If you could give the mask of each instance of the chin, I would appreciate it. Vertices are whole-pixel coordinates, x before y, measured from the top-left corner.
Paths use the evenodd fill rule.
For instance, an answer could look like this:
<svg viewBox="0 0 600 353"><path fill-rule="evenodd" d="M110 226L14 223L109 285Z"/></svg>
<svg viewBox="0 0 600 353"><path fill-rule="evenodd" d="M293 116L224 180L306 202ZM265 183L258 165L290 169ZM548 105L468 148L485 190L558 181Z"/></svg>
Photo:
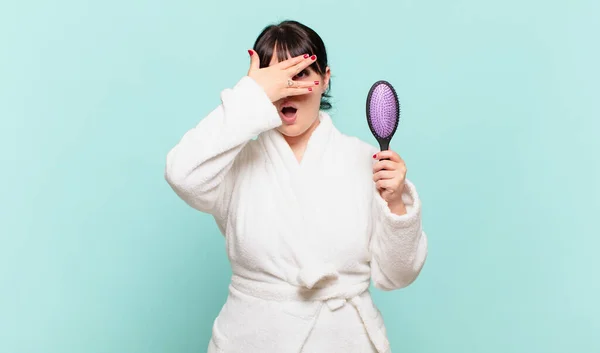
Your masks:
<svg viewBox="0 0 600 353"><path fill-rule="evenodd" d="M309 128L305 127L304 128L294 124L295 125L283 125L277 128L278 131L282 134L288 137L296 137L301 135L307 131L308 129Z"/></svg>

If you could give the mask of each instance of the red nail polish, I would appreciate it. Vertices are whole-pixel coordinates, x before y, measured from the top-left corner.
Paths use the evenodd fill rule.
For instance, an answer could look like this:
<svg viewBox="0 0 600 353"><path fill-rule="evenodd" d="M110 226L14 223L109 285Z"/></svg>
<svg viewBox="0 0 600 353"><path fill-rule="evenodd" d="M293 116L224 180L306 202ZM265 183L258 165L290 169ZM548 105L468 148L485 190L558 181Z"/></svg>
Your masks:
<svg viewBox="0 0 600 353"><path fill-rule="evenodd" d="M312 55L311 58L311 60L314 60L312 61L316 60L316 56L314 55Z"/></svg>
<svg viewBox="0 0 600 353"><path fill-rule="evenodd" d="M308 58L309 56L310 55L306 54L305 53L304 58Z"/></svg>
<svg viewBox="0 0 600 353"><path fill-rule="evenodd" d="M373 156L374 160L375 159L377 155L375 153Z"/></svg>
<svg viewBox="0 0 600 353"><path fill-rule="evenodd" d="M314 81L315 86L316 85L319 85L319 81Z"/></svg>
<svg viewBox="0 0 600 353"><path fill-rule="evenodd" d="M252 50L248 50L249 55L252 56L253 55L253 51Z"/></svg>
<svg viewBox="0 0 600 353"><path fill-rule="evenodd" d="M313 90L312 87L308 87L308 90L311 91Z"/></svg>

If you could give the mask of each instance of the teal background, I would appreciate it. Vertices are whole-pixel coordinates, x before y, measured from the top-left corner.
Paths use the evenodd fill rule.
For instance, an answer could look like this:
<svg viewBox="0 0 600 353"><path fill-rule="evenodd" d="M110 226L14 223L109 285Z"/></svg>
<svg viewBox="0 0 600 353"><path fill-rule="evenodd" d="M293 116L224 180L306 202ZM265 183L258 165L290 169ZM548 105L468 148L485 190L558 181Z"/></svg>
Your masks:
<svg viewBox="0 0 600 353"><path fill-rule="evenodd" d="M247 49L265 25L286 18L298 19L318 30L327 44L333 76L334 120L340 130L375 143L365 123L364 102L371 83L384 78L396 85L402 104L402 121L392 145L406 160L410 179L417 184L424 203L424 225L430 239L429 259L418 281L403 291L373 293L385 318L394 352L497 353L520 352L561 353L600 352L600 271L598 214L600 210L599 121L600 4L596 1L323 1L64 1L3 1L0 7L0 147L2 151L0 222L0 353L205 352L214 319L225 299L230 272L220 234L210 217L194 211L177 198L162 178L166 154L183 134L219 103L219 91L234 84L248 69Z"/></svg>

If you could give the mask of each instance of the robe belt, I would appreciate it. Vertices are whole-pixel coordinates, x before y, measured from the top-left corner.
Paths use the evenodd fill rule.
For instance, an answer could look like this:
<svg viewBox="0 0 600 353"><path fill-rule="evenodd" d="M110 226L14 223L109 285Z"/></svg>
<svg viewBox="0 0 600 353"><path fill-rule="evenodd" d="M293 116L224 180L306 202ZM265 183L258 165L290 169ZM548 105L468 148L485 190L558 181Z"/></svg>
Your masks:
<svg viewBox="0 0 600 353"><path fill-rule="evenodd" d="M355 307L370 338L379 353L390 353L390 347L388 339L373 317L369 316L365 309L365 304L360 295L369 289L369 280L353 284L327 284L328 280L338 279L339 273L332 265L325 265L320 267L306 267L299 271L297 278L298 286L287 283L276 284L256 281L233 275L231 285L242 292L265 300L288 301L320 301L325 303L330 310L334 311L344 306L347 302Z"/></svg>

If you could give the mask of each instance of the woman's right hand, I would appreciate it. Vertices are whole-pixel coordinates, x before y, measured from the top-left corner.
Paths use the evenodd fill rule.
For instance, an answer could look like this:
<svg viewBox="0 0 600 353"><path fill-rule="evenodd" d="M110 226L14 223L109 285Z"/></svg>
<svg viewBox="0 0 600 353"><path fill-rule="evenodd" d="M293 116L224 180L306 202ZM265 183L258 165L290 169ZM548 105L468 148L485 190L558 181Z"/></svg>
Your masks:
<svg viewBox="0 0 600 353"><path fill-rule="evenodd" d="M251 64L248 72L248 76L255 80L261 86L272 102L274 102L284 97L300 95L313 92L313 87L320 83L312 81L308 82L293 80L294 77L313 63L316 59L316 55L310 56L307 54L288 59L264 68L260 68L260 61L259 56L254 50L248 50L251 57ZM291 87L289 83L292 83Z"/></svg>

